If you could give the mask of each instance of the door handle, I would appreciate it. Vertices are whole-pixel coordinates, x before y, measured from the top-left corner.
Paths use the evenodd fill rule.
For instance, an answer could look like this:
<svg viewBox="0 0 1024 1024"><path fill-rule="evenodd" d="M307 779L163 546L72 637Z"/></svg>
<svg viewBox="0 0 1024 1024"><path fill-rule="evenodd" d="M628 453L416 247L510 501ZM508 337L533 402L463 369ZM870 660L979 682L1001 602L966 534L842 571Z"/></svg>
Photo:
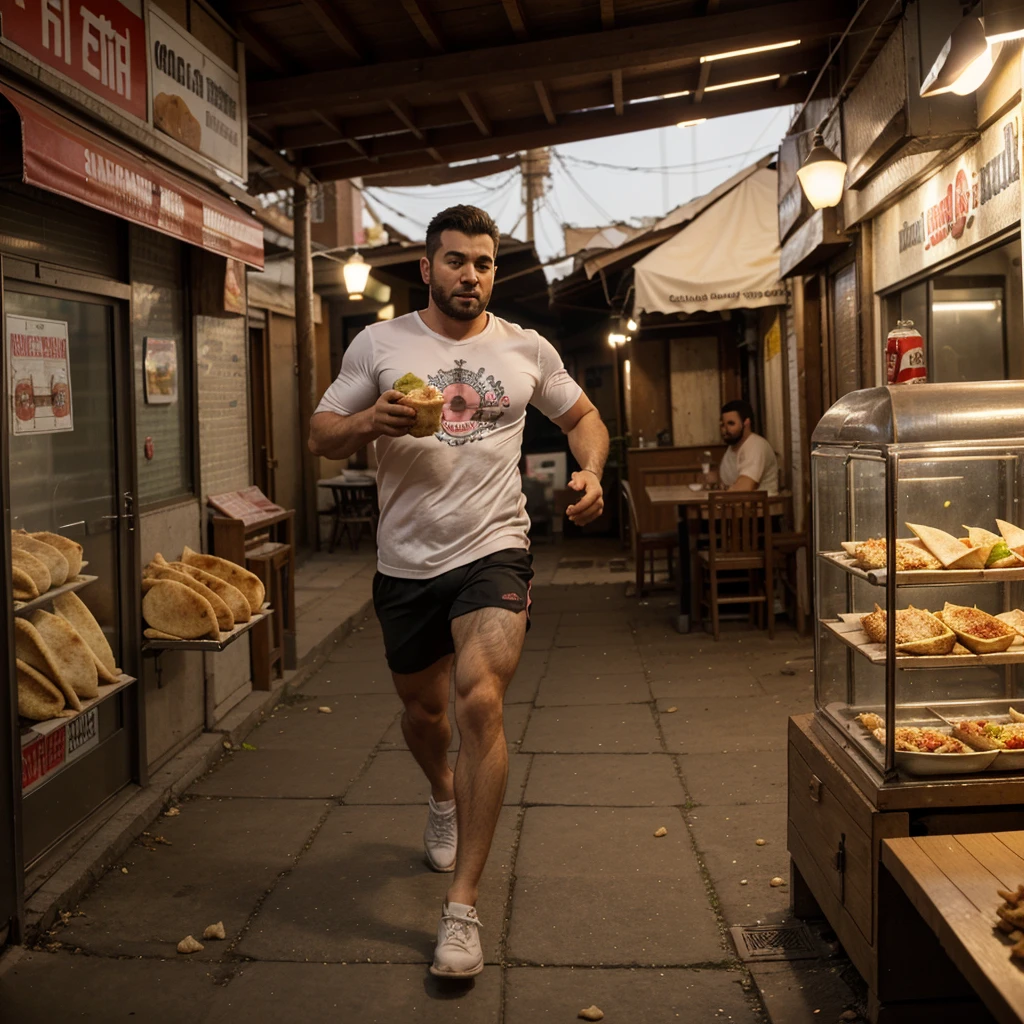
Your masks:
<svg viewBox="0 0 1024 1024"><path fill-rule="evenodd" d="M127 532L134 532L135 528L134 511L134 498L131 492L126 491L123 495L123 512L122 519L125 521Z"/></svg>

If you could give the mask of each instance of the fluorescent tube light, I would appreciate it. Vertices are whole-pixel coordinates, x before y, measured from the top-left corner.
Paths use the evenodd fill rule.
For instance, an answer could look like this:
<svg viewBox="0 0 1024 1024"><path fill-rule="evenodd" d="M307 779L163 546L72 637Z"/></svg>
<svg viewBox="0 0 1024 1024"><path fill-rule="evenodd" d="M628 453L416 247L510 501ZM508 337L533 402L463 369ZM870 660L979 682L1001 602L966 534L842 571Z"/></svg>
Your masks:
<svg viewBox="0 0 1024 1024"><path fill-rule="evenodd" d="M748 48L708 55L700 57L700 63L703 63L766 52L799 46L802 40L796 39L773 44L769 44L757 47Z"/></svg>

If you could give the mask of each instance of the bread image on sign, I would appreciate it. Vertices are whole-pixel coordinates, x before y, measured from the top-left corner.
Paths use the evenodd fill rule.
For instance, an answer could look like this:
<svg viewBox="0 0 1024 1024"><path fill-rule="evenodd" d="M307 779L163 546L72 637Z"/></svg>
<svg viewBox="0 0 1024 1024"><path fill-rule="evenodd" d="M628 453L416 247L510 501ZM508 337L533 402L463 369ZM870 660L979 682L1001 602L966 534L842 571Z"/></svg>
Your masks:
<svg viewBox="0 0 1024 1024"><path fill-rule="evenodd" d="M177 141L198 152L201 147L202 125L192 113L183 97L174 94L160 93L154 97L153 104L154 125Z"/></svg>

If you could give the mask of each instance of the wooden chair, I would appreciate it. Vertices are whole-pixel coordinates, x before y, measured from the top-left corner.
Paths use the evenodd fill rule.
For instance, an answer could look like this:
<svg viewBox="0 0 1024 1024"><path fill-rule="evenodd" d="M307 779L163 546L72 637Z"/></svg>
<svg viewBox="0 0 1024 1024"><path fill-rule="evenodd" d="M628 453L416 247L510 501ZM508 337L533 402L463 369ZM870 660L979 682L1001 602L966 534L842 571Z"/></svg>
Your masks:
<svg viewBox="0 0 1024 1024"><path fill-rule="evenodd" d="M806 615L800 601L799 570L799 552L810 547L807 532L783 531L777 533L773 531L772 537L773 567L777 572L783 588L785 605L788 610L792 600L792 621L796 627L798 635L803 636L806 630ZM809 576L809 556L805 563L805 574ZM809 596L812 592L809 579L806 592Z"/></svg>
<svg viewBox="0 0 1024 1024"><path fill-rule="evenodd" d="M766 610L769 637L774 639L773 556L772 525L767 494L763 491L747 492L712 492L709 496L709 549L696 552L696 568L700 581L700 599L698 603L698 621L703 626L703 610L706 603L711 613L713 635L716 641L720 638L720 605L749 604L753 615L754 605ZM750 587L744 592L719 593L723 582L733 587L743 582L744 576Z"/></svg>
<svg viewBox="0 0 1024 1024"><path fill-rule="evenodd" d="M628 508L633 544L634 559L636 567L636 582L637 596L642 597L644 593L646 570L646 558L650 557L651 586L654 586L655 556L657 552L664 552L668 564L669 574L673 572L673 552L678 546L678 531L646 532L641 531L631 487L628 481L621 481L622 492Z"/></svg>

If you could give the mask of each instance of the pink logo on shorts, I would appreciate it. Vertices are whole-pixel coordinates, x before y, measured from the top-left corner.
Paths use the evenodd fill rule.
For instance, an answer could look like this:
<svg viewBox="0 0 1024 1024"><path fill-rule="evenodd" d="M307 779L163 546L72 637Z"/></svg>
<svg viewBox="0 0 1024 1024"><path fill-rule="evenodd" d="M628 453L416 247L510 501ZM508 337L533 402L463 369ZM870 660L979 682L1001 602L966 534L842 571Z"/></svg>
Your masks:
<svg viewBox="0 0 1024 1024"><path fill-rule="evenodd" d="M502 596L502 600L519 603L523 602L521 596L515 593L507 593Z"/></svg>

